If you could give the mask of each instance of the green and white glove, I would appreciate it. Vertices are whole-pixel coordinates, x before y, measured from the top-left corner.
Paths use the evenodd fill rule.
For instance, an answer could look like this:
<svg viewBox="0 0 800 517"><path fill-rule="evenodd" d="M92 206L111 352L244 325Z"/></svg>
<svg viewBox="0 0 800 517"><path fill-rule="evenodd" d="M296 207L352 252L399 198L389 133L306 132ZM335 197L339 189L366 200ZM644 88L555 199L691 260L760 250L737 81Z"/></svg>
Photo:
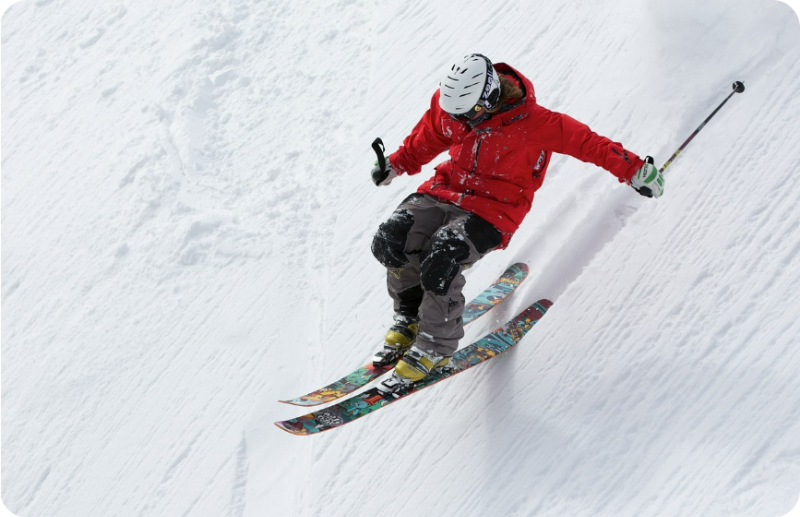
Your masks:
<svg viewBox="0 0 800 517"><path fill-rule="evenodd" d="M658 198L663 195L665 182L663 173L656 168L652 157L648 156L645 159L645 163L636 173L632 178L630 184L638 193L644 196Z"/></svg>

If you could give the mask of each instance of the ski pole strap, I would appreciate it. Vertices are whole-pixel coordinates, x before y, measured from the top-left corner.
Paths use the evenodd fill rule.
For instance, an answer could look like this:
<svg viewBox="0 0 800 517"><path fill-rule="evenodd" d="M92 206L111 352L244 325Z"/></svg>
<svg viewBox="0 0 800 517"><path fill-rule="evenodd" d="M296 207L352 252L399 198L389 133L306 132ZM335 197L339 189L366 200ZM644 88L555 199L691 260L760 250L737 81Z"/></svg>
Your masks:
<svg viewBox="0 0 800 517"><path fill-rule="evenodd" d="M665 170L678 156L714 116L727 102L735 93L741 93L745 91L744 83L740 81L733 82L733 90L722 102L701 124L664 164L659 171L663 173Z"/></svg>
<svg viewBox="0 0 800 517"><path fill-rule="evenodd" d="M379 168L379 170L373 172L372 177L373 181L376 185L381 183L388 176L388 172L386 169L386 159L384 155L385 147L381 138L377 138L372 142L372 147L376 154Z"/></svg>

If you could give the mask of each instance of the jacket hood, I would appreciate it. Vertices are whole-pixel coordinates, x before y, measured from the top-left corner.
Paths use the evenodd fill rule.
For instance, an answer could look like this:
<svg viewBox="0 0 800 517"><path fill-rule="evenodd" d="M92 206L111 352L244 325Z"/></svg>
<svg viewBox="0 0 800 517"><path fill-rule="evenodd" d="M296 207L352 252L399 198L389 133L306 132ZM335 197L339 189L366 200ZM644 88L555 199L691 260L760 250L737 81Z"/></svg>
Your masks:
<svg viewBox="0 0 800 517"><path fill-rule="evenodd" d="M534 88L532 82L526 77L514 68L505 63L498 63L494 65L496 70L500 73L503 73L507 75L511 75L519 80L524 87L525 93L525 103L531 102L536 103Z"/></svg>

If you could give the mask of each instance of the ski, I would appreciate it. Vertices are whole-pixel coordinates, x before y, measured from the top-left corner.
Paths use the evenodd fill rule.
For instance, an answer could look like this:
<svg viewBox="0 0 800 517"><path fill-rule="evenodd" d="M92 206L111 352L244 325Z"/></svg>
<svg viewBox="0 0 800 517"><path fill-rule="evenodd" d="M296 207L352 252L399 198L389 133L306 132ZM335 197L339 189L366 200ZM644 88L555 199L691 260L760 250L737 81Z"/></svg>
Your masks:
<svg viewBox="0 0 800 517"><path fill-rule="evenodd" d="M374 366L371 362L348 375L324 387L302 396L296 398L279 401L285 403L300 406L312 406L327 403L345 396L361 388L390 370L394 367L394 363L379 367ZM506 298L521 284L528 274L529 270L525 263L516 263L508 268L501 277L466 305L462 316L465 325L477 319Z"/></svg>
<svg viewBox="0 0 800 517"><path fill-rule="evenodd" d="M382 385L369 390L328 407L297 418L275 422L277 427L292 434L304 436L316 434L345 425L405 397L499 355L517 343L533 327L552 305L549 300L543 299L530 306L508 323L468 346L456 352L452 358L453 369L433 374L408 388L387 392L381 389Z"/></svg>

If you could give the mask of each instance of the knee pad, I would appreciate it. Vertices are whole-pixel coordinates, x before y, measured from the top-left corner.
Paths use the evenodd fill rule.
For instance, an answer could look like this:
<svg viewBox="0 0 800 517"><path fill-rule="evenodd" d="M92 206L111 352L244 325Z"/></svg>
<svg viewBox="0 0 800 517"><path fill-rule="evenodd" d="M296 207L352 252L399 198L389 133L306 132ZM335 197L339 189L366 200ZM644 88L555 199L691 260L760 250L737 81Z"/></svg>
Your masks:
<svg viewBox="0 0 800 517"><path fill-rule="evenodd" d="M452 282L460 272L460 262L467 259L470 254L470 249L467 243L456 234L452 229L446 227L434 234L421 255L420 278L423 289L439 296L445 295L449 289Z"/></svg>
<svg viewBox="0 0 800 517"><path fill-rule="evenodd" d="M376 259L384 266L390 269L395 269L403 266L409 261L404 253L407 235L413 224L413 215L410 211L403 209L395 211L392 215L389 220L379 226L379 230L375 235L372 243L371 250Z"/></svg>

